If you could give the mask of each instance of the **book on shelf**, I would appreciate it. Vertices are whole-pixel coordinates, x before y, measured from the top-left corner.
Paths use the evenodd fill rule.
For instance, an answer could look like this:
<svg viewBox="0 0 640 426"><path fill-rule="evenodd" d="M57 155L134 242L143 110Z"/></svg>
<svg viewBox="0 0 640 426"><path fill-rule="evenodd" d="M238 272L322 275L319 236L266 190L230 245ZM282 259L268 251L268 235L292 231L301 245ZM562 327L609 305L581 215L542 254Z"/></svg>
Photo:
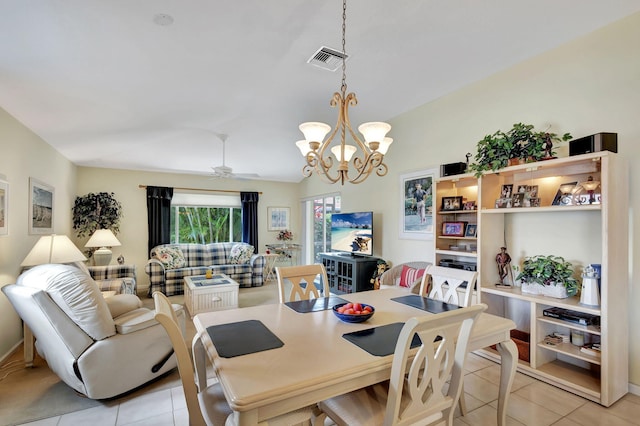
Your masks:
<svg viewBox="0 0 640 426"><path fill-rule="evenodd" d="M600 343L590 343L592 344L587 344L582 346L580 350L581 352L595 357L599 357L601 356L601 352Z"/></svg>

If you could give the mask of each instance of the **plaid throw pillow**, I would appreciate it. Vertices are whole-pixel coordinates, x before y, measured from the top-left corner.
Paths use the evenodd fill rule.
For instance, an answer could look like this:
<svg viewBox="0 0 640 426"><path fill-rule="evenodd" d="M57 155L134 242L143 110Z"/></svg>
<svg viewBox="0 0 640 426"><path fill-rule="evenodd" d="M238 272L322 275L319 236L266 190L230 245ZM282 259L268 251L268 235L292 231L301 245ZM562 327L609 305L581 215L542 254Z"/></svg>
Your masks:
<svg viewBox="0 0 640 426"><path fill-rule="evenodd" d="M249 262L254 251L254 246L247 244L237 244L232 247L230 253L229 263L233 264L245 264Z"/></svg>
<svg viewBox="0 0 640 426"><path fill-rule="evenodd" d="M425 272L425 269L419 269L413 268L403 265L402 271L401 273L399 286L410 288L417 280L421 279Z"/></svg>
<svg viewBox="0 0 640 426"><path fill-rule="evenodd" d="M185 258L181 249L177 247L166 246L164 247L160 247L155 250L155 258L162 262L166 269L174 269L181 268L186 266L186 262Z"/></svg>

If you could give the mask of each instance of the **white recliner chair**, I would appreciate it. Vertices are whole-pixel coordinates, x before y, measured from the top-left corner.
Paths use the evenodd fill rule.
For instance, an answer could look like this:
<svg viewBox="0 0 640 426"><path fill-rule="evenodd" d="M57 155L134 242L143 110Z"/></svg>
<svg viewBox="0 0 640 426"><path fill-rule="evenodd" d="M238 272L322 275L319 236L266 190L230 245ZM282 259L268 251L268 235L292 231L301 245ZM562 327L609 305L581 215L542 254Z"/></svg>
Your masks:
<svg viewBox="0 0 640 426"><path fill-rule="evenodd" d="M158 377L176 367L177 363L173 352L172 345L163 328L154 318L155 312L143 307L139 297L129 294L118 295L105 299L93 279L83 271L72 265L49 264L34 267L20 275L16 284L4 286L2 290L35 338L36 350L52 370L70 387L92 399L106 399L122 394ZM181 305L173 306L184 332L184 311ZM31 339L25 338L25 345L33 344Z"/></svg>

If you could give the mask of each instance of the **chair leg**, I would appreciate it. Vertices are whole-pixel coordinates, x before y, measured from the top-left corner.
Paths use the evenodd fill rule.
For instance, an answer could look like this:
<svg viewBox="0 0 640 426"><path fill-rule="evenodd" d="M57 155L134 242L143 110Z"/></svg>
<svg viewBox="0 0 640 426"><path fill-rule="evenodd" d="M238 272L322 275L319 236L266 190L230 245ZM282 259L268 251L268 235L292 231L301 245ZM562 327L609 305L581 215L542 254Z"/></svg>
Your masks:
<svg viewBox="0 0 640 426"><path fill-rule="evenodd" d="M313 409L313 416L312 425L315 426L323 426L326 418L327 418L327 415L320 409L318 405L315 405Z"/></svg>
<svg viewBox="0 0 640 426"><path fill-rule="evenodd" d="M460 411L462 416L466 416L467 412L466 402L465 401L464 389L463 387L459 400L459 405Z"/></svg>

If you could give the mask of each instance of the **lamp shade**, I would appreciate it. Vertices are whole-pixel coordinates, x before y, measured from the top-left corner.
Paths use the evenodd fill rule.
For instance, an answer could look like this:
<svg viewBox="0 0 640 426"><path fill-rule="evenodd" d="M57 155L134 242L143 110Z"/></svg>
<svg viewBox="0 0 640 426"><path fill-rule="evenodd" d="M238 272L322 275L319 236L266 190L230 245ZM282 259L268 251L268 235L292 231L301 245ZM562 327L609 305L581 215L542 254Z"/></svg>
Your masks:
<svg viewBox="0 0 640 426"><path fill-rule="evenodd" d="M110 229L101 229L95 231L95 232L88 241L85 245L85 247L109 247L120 246L121 244Z"/></svg>
<svg viewBox="0 0 640 426"><path fill-rule="evenodd" d="M359 126L358 129L361 132L365 139L366 143L375 142L379 142L383 141L387 133L390 131L391 127L388 123L380 122L367 122L369 123L364 123Z"/></svg>
<svg viewBox="0 0 640 426"><path fill-rule="evenodd" d="M42 236L35 245L23 261L20 266L32 266L50 263L62 263L83 262L87 260L83 254L66 235L57 235L53 234L48 236Z"/></svg>
<svg viewBox="0 0 640 426"><path fill-rule="evenodd" d="M318 122L307 122L299 125L299 129L301 130L305 137L308 142L322 142L327 133L331 130L330 126L324 123Z"/></svg>
<svg viewBox="0 0 640 426"><path fill-rule="evenodd" d="M354 146L350 145L345 145L344 148L344 161L350 161L350 160L357 150L358 149ZM337 159L338 161L342 161L342 155L341 146L335 146L331 148L331 151Z"/></svg>

